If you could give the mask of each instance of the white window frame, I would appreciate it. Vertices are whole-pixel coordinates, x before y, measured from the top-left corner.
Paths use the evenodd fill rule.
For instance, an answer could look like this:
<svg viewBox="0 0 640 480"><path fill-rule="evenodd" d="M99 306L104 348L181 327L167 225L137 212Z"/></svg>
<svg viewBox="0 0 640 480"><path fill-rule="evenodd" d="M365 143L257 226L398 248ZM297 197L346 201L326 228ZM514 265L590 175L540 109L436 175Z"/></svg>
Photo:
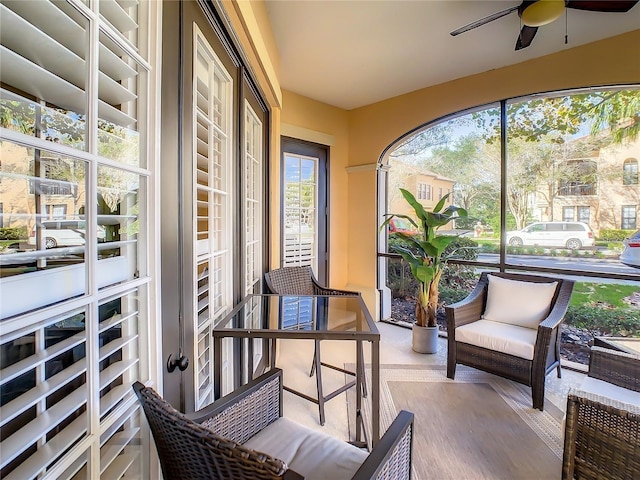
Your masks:
<svg viewBox="0 0 640 480"><path fill-rule="evenodd" d="M87 19L86 40L88 72L85 88L89 100L86 114L88 151L82 151L0 127L0 139L23 146L57 154L85 162L87 182L86 199L97 199L97 165L112 166L138 175L140 179L139 204L139 219L142 225L138 238L138 276L101 288L101 274L108 261L98 260L96 242L87 242L83 267L86 271L86 291L84 278L81 295L73 298L63 297L63 301L26 313L18 313L1 320L1 344L35 333L37 353L26 358L26 362L45 361L54 357L53 349L44 349L44 328L78 312L85 312L85 328L82 341L85 346L86 382L77 390L87 410L75 421L85 419L86 431L61 458L55 459L56 454L63 453L66 448L54 448L62 439L62 432L48 441L45 434L36 438L38 450L5 478L10 479L36 475L40 478L60 478L78 474L87 478L107 478L115 468L125 474L130 466L145 477L150 474L141 470L148 468L149 436L142 434L141 410L130 386L131 381L158 382L159 370L155 357L159 319L152 298L156 297L155 265L158 235L149 235L150 228L157 229L154 206L158 204L157 180L152 174L158 163L157 135L159 126L155 112L159 110L158 88L160 75L156 68L160 55L161 2L140 2L135 21L115 2L91 2L91 7L79 0L68 0L75 13ZM98 132L99 96L98 57L100 34L116 44L139 68L141 88L137 92L137 118L140 137L140 155L147 160L146 168L129 166L98 156ZM122 337L119 345L110 345L123 351L123 360L118 362L124 383L100 399L99 391L103 388L99 360L109 353L100 347L97 339L102 329L118 324L122 325ZM25 287L20 293L45 291L61 281L68 280L68 267L51 270L50 280L43 286L38 286L36 273L18 275L9 282L3 282L0 290L7 295L9 284ZM131 314L136 316L135 324L119 318L98 324L98 306L117 297L130 305L134 297L137 308ZM117 19L136 23L135 31L140 43L136 46L119 32ZM87 237L96 239L96 210L92 201L86 201ZM16 444L26 441L34 443L21 434L35 435L34 428L28 428L33 422L4 440ZM110 413L101 417L101 409L116 390L120 392ZM123 449L136 437L140 438L140 444L128 453ZM47 408L43 401L49 391L44 390L37 402L39 411ZM42 419L51 427L58 418L38 415L34 421ZM118 7L101 16L99 8ZM19 397L37 393L37 386ZM112 113L117 114L118 110L110 106Z"/></svg>

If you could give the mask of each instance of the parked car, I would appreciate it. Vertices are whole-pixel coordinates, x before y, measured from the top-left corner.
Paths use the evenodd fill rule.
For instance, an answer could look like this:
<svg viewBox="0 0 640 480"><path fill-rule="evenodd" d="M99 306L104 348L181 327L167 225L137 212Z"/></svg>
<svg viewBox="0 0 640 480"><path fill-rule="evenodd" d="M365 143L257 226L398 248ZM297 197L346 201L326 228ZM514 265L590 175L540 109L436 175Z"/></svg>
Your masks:
<svg viewBox="0 0 640 480"><path fill-rule="evenodd" d="M84 220L46 220L39 223L39 228L43 229L44 246L48 249L50 248L85 245L85 231L86 225ZM29 245L36 245L36 225L31 230L28 240ZM99 241L104 241L106 234L104 227L98 224L97 235Z"/></svg>
<svg viewBox="0 0 640 480"><path fill-rule="evenodd" d="M621 263L636 268L640 268L640 229L628 238L623 241L624 245L623 251L619 258Z"/></svg>
<svg viewBox="0 0 640 480"><path fill-rule="evenodd" d="M388 228L388 233L405 233L411 235L416 235L418 232L412 224L407 220L403 218L395 217L389 221Z"/></svg>
<svg viewBox="0 0 640 480"><path fill-rule="evenodd" d="M527 226L521 230L507 232L506 240L508 245L516 247L525 246L560 247L574 250L584 247L589 247L593 246L595 242L593 233L588 225L582 222L559 222L536 222Z"/></svg>

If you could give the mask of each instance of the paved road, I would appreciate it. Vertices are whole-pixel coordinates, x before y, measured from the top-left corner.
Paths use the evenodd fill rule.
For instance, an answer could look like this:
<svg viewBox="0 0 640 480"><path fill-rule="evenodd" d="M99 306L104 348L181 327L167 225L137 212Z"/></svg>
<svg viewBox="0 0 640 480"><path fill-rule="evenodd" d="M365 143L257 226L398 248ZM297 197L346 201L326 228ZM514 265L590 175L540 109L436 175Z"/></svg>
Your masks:
<svg viewBox="0 0 640 480"><path fill-rule="evenodd" d="M608 259L566 257L553 257L522 255L507 255L507 259L509 263L517 265L523 265L552 268L562 268L592 272L596 272L604 274L611 273L627 275L639 275L640 282L640 269L629 267L621 263L618 260ZM478 254L478 260L485 262L498 262L498 254Z"/></svg>

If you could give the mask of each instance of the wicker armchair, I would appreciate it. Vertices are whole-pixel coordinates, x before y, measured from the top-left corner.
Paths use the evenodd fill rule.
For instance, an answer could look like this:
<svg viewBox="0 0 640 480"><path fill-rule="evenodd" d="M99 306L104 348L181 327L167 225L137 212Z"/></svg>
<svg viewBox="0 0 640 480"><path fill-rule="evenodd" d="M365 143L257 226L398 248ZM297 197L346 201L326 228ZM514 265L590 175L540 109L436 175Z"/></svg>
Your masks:
<svg viewBox="0 0 640 480"><path fill-rule="evenodd" d="M307 478L336 480L350 478L358 480L380 479L399 480L411 478L411 453L413 429L413 414L402 410L370 454L354 446L286 419L282 417L282 370L274 369L201 410L188 415L180 414L153 390L136 381L133 387L142 405L155 441L164 478L174 480L224 480L301 479ZM285 454L277 458L272 453Z"/></svg>
<svg viewBox="0 0 640 480"><path fill-rule="evenodd" d="M640 479L640 392L640 356L625 353L603 348L592 347L588 375L580 389L571 389L568 394L565 430L562 479Z"/></svg>
<svg viewBox="0 0 640 480"><path fill-rule="evenodd" d="M482 320L485 311L489 284L489 272L483 272L475 288L468 297L460 302L445 307L447 323L448 349L447 374L448 378L454 379L457 364L467 365L517 382L531 387L533 407L542 411L544 407L545 377L555 368L559 379L561 375L560 360L560 327L567 309L573 288L574 282L570 280L532 275L491 272L490 275L516 281L548 284L557 282L548 314L537 326L537 334L533 333L531 337L531 358L525 358L512 354L459 341L456 337L456 329ZM496 338L500 344L508 343L509 338Z"/></svg>
<svg viewBox="0 0 640 480"><path fill-rule="evenodd" d="M360 292L334 289L321 286L315 277L310 266L295 266L276 269L265 274L265 281L268 292L287 295L322 295L359 296ZM321 367L326 367L348 375L355 376L355 372L330 364L321 361L320 340L315 340L314 356L309 375L316 373L317 398L313 398L285 386L285 390L318 404L320 424L324 426L325 420L324 403L355 383L351 383L340 389L327 395L324 394ZM365 376L361 374L364 395L366 398L366 386L364 380ZM360 364L365 365L362 358Z"/></svg>
<svg viewBox="0 0 640 480"><path fill-rule="evenodd" d="M269 292L273 293L291 295L360 295L359 292L328 288L320 285L314 275L310 266L294 266L290 267L284 267L273 270L265 274L266 285Z"/></svg>

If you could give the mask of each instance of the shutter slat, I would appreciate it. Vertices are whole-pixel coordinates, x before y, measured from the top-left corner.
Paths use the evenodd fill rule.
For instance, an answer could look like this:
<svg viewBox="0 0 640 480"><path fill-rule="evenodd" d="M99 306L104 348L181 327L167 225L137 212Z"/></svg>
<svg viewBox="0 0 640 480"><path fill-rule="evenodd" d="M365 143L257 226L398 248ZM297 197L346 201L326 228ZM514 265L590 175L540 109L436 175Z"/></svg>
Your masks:
<svg viewBox="0 0 640 480"><path fill-rule="evenodd" d="M99 4L100 14L120 32L123 33L133 31L139 28L137 24L123 9L115 0L101 0Z"/></svg>
<svg viewBox="0 0 640 480"><path fill-rule="evenodd" d="M120 314L115 315L107 320L103 321L99 324L99 332L101 333L107 330L112 327L122 323L126 320L135 317L139 312L135 310L124 315ZM109 245L113 245L113 242L110 242ZM118 217L124 217L123 215Z"/></svg>
<svg viewBox="0 0 640 480"><path fill-rule="evenodd" d="M0 420L3 425L16 417L45 397L56 391L86 371L86 365L84 359L74 363L69 367L58 373L44 382L26 392L0 408Z"/></svg>
<svg viewBox="0 0 640 480"><path fill-rule="evenodd" d="M110 355L119 350L129 343L137 339L139 337L136 335L130 335L132 336L121 337L113 340L102 347L99 351L99 360L101 361Z"/></svg>
<svg viewBox="0 0 640 480"><path fill-rule="evenodd" d="M32 355L1 370L0 371L0 385L3 385L26 372L33 369L40 364L80 344L85 341L85 332L82 331L34 355Z"/></svg>
<svg viewBox="0 0 640 480"><path fill-rule="evenodd" d="M66 450L87 432L87 420L86 413L83 413L62 431L44 445L38 448L37 452L32 455L6 477L2 477L6 480L21 480L34 478L50 464L52 460L57 457ZM84 478L80 476L77 478Z"/></svg>
<svg viewBox="0 0 640 480"><path fill-rule="evenodd" d="M84 91L86 78L86 69L85 60L6 7L0 3L0 27L3 33L3 45L15 53L77 87ZM118 105L136 99L136 95L108 76L100 71L99 76L99 97L111 105Z"/></svg>
<svg viewBox="0 0 640 480"><path fill-rule="evenodd" d="M85 92L72 84L24 58L2 45L0 51L0 55L2 59L2 68L0 72L0 80L9 85L20 85L22 89L28 93L67 110L82 114L86 113L86 107ZM125 127L136 124L135 119L99 99L98 109L100 118L104 119Z"/></svg>
<svg viewBox="0 0 640 480"><path fill-rule="evenodd" d="M86 402L87 395L86 390L86 384L84 386L75 390L69 395L45 411L40 414L33 420L12 435L4 439L0 445L0 464L2 468L21 453L43 436ZM61 433L70 428L70 425L63 429ZM64 450L61 448L58 452L58 454ZM51 445L51 440L46 444ZM56 439L60 433L53 438ZM86 422L83 428L86 429Z"/></svg>
<svg viewBox="0 0 640 480"><path fill-rule="evenodd" d="M49 2L10 2L6 6L42 31L80 57L84 55L85 49L86 33L84 29L59 8L55 3Z"/></svg>
<svg viewBox="0 0 640 480"><path fill-rule="evenodd" d="M133 438L137 435L140 430L139 428L129 428L115 434L100 448L101 478L105 478L101 475L105 472L105 467L110 465L130 443Z"/></svg>
<svg viewBox="0 0 640 480"><path fill-rule="evenodd" d="M102 416L108 411L115 406L127 396L133 393L130 384L123 384L111 389L111 390L100 398L100 415Z"/></svg>
<svg viewBox="0 0 640 480"><path fill-rule="evenodd" d="M126 453L118 456L104 472L100 477L103 480L108 480L112 479L117 480L123 477L132 464L140 465L140 452L129 448Z"/></svg>
<svg viewBox="0 0 640 480"><path fill-rule="evenodd" d="M106 387L106 386L133 366L138 363L138 358L134 359L130 359L125 361L116 362L100 372L100 390Z"/></svg>

